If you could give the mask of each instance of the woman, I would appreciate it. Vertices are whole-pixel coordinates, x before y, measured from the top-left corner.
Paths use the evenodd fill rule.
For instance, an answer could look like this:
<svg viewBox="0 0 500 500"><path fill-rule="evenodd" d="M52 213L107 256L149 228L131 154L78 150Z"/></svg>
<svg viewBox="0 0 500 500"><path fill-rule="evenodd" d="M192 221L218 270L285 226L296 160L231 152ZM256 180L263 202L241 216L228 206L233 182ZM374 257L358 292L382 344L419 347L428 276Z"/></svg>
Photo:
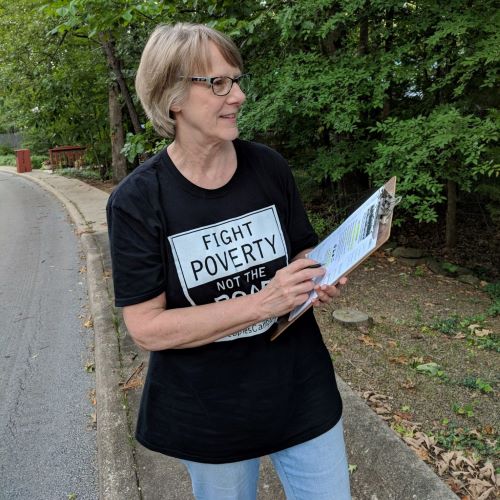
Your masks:
<svg viewBox="0 0 500 500"><path fill-rule="evenodd" d="M318 242L301 204L289 167L281 156L265 146L238 140L237 115L245 99L242 59L234 43L218 32L201 25L157 26L145 47L136 78L137 93L158 134L175 139L165 150L144 163L123 181L108 200L108 216L116 305L123 308L124 320L135 343L152 352L138 419L137 440L148 448L181 459L189 470L196 499L256 499L259 457L270 454L289 499L350 499L341 417L342 406L334 376L332 364L311 310L304 314L275 341L269 341L277 319L305 301L314 288L318 295L315 304L329 303L339 292L335 286L317 287L313 280L325 272L305 255Z"/></svg>

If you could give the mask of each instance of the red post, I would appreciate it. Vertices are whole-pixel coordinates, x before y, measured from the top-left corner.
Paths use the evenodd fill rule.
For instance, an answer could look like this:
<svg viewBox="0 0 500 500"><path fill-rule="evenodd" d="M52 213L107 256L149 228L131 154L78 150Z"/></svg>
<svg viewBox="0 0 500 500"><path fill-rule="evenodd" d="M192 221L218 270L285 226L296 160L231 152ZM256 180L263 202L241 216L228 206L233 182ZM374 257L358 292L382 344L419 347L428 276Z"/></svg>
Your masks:
<svg viewBox="0 0 500 500"><path fill-rule="evenodd" d="M16 168L18 173L32 172L32 168L30 154L30 149L21 149L15 150L16 158Z"/></svg>

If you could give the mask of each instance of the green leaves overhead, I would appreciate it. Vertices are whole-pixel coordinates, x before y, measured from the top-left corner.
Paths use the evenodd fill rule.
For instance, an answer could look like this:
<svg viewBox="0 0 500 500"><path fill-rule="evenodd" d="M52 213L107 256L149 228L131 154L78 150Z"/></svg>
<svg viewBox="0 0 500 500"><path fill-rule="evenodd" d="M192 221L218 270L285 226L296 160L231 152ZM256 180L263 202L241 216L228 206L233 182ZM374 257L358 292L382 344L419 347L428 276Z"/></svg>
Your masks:
<svg viewBox="0 0 500 500"><path fill-rule="evenodd" d="M56 0L45 4L41 8L42 14L55 18L61 22L48 33L53 34L61 34L68 31L76 31L92 38L103 32L119 30L127 27L133 23L141 20L149 22L159 17L165 13L173 12L172 5L154 1L132 2L126 0Z"/></svg>
<svg viewBox="0 0 500 500"><path fill-rule="evenodd" d="M474 191L487 181L489 187L498 184L498 87L500 11L493 0L479 2L432 0L397 2L389 0L246 0L179 0L171 3L152 0L52 0L11 2L0 0L0 123L42 133L52 142L92 142L98 150L100 141L107 141L107 84L113 77L99 52L99 44L113 44L126 82L133 93L133 80L141 52L152 28L160 22L192 21L205 23L230 35L242 49L246 67L254 81L240 120L242 136L277 146L296 167L302 168L319 184L334 188L345 184L346 176L357 176L367 188L396 174L403 199L401 212L420 221L437 221L438 207L445 202L447 181L456 182L460 191ZM130 139L129 157L152 139L147 135ZM126 123L126 133L138 129Z"/></svg>
<svg viewBox="0 0 500 500"><path fill-rule="evenodd" d="M381 133L384 139L375 146L377 157L368 168L369 173L380 183L389 174L398 176L399 181L398 190L403 196L401 207L411 213L420 221L437 221L436 206L445 199L443 187L446 180L450 179L458 183L462 190L469 191L473 188L474 182L480 175L496 176L500 175L500 167L492 161L488 154L488 144L498 141L500 129L498 122L469 115L463 116L456 108L449 106L441 106L426 117L422 115L404 120L394 118L390 118L376 125L373 130Z"/></svg>

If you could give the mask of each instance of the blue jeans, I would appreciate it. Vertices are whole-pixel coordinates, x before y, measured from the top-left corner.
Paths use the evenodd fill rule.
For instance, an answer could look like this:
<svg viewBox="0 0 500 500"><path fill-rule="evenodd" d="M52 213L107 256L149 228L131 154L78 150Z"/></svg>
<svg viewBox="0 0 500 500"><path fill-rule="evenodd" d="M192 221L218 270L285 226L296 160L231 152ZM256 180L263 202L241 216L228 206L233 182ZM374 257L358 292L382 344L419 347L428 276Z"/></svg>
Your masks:
<svg viewBox="0 0 500 500"><path fill-rule="evenodd" d="M269 455L283 485L288 500L350 500L349 474L343 434L342 419L331 430L312 440ZM207 464L182 460L187 467L191 478L194 494L197 500L256 500L260 460L258 458L238 462L223 464Z"/></svg>

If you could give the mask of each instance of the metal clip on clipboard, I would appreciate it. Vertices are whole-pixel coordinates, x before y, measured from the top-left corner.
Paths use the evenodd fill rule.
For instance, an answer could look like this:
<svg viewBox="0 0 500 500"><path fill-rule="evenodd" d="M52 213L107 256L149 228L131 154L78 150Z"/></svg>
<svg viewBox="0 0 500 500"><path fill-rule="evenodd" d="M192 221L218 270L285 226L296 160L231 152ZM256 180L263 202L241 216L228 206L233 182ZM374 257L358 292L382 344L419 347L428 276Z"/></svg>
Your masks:
<svg viewBox="0 0 500 500"><path fill-rule="evenodd" d="M380 198L378 213L381 224L387 224L395 206L399 204L402 198L401 196L394 196L390 193L384 188L382 191Z"/></svg>

